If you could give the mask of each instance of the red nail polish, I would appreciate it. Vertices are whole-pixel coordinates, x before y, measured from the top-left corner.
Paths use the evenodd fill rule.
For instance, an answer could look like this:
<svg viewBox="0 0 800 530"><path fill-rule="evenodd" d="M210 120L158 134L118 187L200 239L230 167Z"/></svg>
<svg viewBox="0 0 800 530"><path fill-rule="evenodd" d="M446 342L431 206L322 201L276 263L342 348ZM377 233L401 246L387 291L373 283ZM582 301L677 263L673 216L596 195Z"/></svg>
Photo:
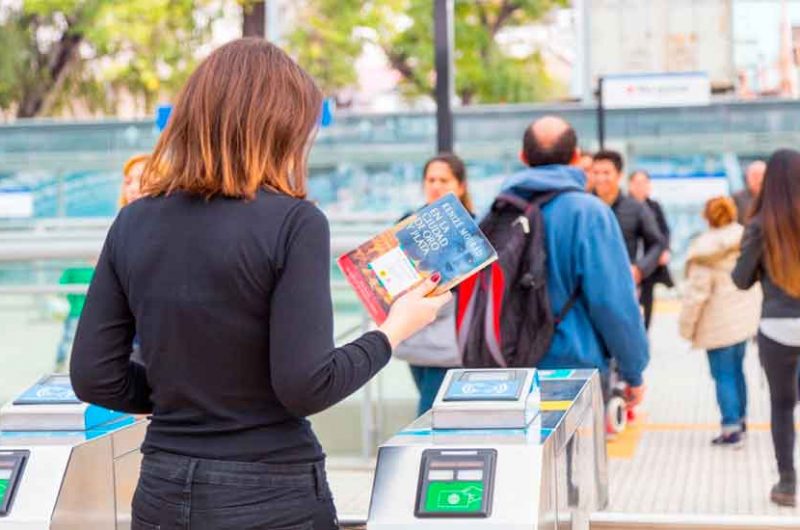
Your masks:
<svg viewBox="0 0 800 530"><path fill-rule="evenodd" d="M441 278L441 274L438 272L437 272L431 276L431 280L436 283L438 283L439 282Z"/></svg>

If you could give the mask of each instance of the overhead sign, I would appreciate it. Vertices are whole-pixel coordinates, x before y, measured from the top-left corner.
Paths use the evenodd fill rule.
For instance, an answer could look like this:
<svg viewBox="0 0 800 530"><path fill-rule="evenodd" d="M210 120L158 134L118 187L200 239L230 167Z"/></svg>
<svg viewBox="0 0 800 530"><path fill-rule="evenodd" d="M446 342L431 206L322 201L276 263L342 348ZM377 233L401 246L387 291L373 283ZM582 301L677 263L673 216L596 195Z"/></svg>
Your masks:
<svg viewBox="0 0 800 530"><path fill-rule="evenodd" d="M611 109L620 108L666 107L683 106L704 106L710 104L711 86L707 73L686 73L640 74L626 74L603 76L601 86L603 107Z"/></svg>

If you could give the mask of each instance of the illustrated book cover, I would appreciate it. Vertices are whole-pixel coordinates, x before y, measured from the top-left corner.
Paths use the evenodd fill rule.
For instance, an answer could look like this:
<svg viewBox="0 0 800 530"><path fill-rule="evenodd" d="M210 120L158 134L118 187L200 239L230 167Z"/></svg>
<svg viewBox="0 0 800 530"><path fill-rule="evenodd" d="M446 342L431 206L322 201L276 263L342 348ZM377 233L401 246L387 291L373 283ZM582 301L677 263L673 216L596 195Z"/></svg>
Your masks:
<svg viewBox="0 0 800 530"><path fill-rule="evenodd" d="M479 228L477 223L455 195L451 193L414 213L398 224L364 243L354 250L343 255L338 260L339 266L374 321L379 324L383 322L393 301L401 295L438 271L442 277L434 294L446 292L497 259L496 252Z"/></svg>

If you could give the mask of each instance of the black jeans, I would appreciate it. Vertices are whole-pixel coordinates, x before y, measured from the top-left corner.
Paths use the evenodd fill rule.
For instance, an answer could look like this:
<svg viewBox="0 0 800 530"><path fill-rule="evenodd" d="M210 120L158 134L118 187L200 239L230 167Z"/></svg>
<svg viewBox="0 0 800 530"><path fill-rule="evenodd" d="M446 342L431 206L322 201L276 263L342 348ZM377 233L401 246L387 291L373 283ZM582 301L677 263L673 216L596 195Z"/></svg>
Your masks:
<svg viewBox="0 0 800 530"><path fill-rule="evenodd" d="M304 464L270 464L199 459L158 452L145 455L142 462L140 479L134 496L132 530L332 530L338 528L335 509L325 474L324 461Z"/></svg>
<svg viewBox="0 0 800 530"><path fill-rule="evenodd" d="M760 333L758 339L760 359L766 373L769 386L771 406L771 430L779 473L793 473L795 468L793 454L795 442L794 410L798 400L798 365L800 361L800 348L787 346L774 341Z"/></svg>

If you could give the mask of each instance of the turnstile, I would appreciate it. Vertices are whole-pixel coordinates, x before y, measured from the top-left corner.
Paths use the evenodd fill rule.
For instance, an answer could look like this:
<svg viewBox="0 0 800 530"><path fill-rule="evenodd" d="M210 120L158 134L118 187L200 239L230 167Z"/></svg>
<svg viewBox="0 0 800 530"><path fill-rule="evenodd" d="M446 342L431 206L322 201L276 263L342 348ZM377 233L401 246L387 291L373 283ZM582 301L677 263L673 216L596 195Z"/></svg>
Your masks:
<svg viewBox="0 0 800 530"><path fill-rule="evenodd" d="M45 377L0 410L0 530L120 530L130 528L130 510L133 493L138 480L141 458L139 449L146 430L146 420L79 402L73 392L67 375L52 375Z"/></svg>
<svg viewBox="0 0 800 530"><path fill-rule="evenodd" d="M367 530L440 529L478 530L483 529L524 530L589 529L589 513L605 508L607 501L607 467L602 390L597 372L592 370L537 371L532 369L449 370L431 410L380 447L367 524Z"/></svg>

